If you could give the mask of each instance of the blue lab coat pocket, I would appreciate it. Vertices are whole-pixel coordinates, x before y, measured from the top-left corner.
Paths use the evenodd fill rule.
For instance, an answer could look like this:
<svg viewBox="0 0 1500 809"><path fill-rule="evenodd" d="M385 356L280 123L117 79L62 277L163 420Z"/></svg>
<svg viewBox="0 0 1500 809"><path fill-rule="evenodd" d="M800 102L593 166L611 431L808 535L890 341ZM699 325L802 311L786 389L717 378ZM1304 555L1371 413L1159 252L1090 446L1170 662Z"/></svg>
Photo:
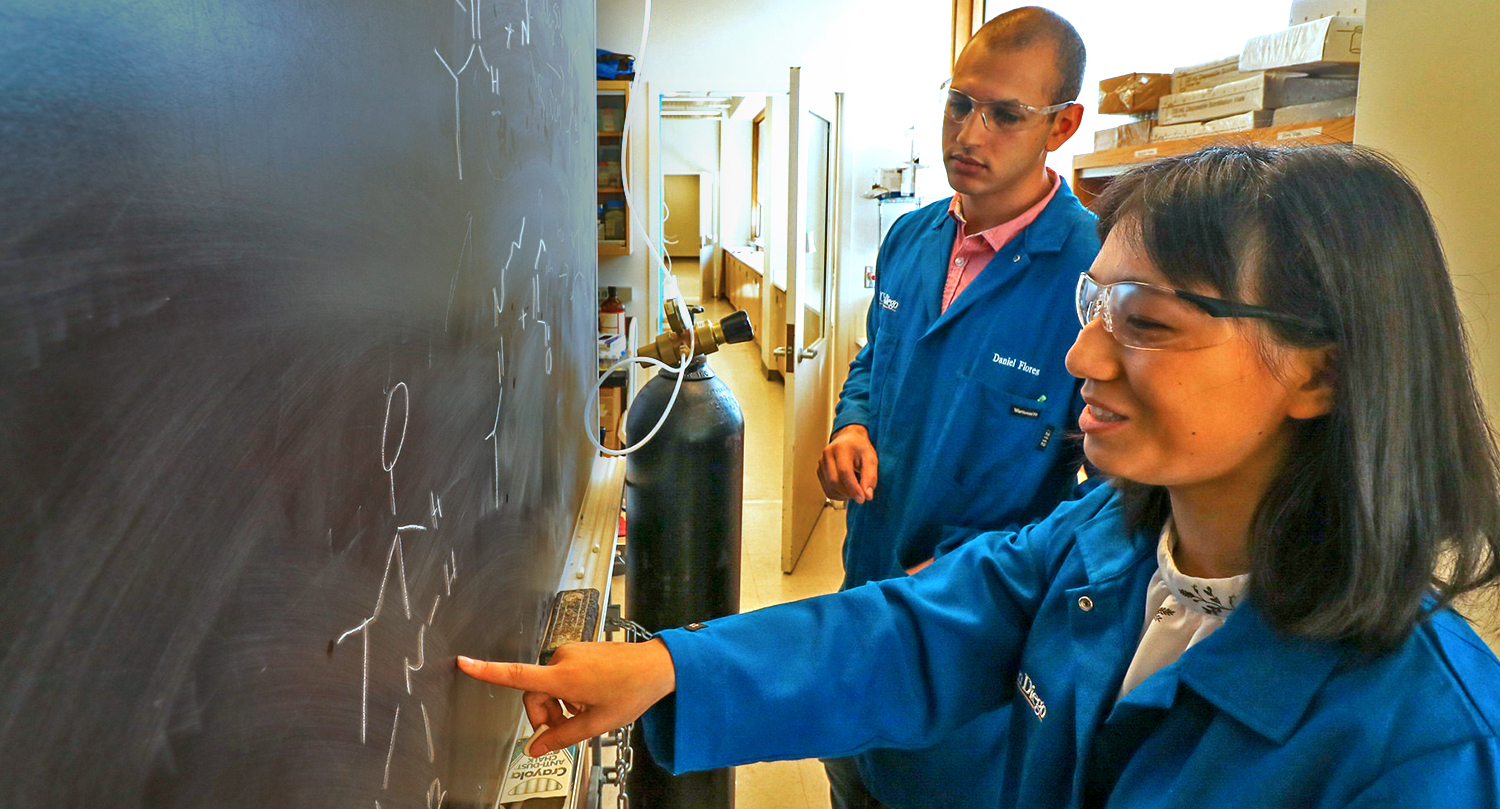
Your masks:
<svg viewBox="0 0 1500 809"><path fill-rule="evenodd" d="M1001 375L984 368L960 372L955 389L957 405L948 411L933 461L941 467L934 480L946 480L957 490L971 495L949 504L952 525L989 526L996 514L1024 506L1026 501L1010 502L1018 496L1008 482L1033 465L1048 467L1055 463L1056 443L1061 442L1060 425L1065 403L1052 402L1004 387Z"/></svg>

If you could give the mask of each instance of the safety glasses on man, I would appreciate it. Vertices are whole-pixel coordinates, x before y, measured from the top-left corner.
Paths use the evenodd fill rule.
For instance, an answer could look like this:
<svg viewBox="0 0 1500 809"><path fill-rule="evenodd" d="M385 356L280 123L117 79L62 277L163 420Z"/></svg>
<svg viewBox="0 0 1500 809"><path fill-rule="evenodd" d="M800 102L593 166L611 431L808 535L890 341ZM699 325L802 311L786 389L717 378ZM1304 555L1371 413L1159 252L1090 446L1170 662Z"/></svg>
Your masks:
<svg viewBox="0 0 1500 809"><path fill-rule="evenodd" d="M960 91L950 87L951 78L942 82L944 113L946 120L956 124L964 124L977 109L984 127L991 132L1015 131L1028 129L1042 121L1044 117L1072 105L1077 102L1068 101L1043 107L1035 107L1015 99L988 101L979 101Z"/></svg>
<svg viewBox="0 0 1500 809"><path fill-rule="evenodd" d="M1103 328L1124 346L1146 350L1193 350L1222 344L1232 337L1232 326L1225 318L1257 318L1286 324L1313 335L1326 336L1326 328L1303 318L1255 306L1142 282L1126 281L1100 285L1086 271L1080 274L1075 296L1076 311L1081 325L1085 327L1095 318L1103 315Z"/></svg>

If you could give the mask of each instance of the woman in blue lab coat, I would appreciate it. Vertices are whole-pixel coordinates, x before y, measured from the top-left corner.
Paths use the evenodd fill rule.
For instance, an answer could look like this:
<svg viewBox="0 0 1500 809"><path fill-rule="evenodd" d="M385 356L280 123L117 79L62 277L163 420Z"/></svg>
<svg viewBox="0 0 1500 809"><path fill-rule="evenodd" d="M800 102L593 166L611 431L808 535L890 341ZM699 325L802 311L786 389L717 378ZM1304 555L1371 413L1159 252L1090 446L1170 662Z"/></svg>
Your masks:
<svg viewBox="0 0 1500 809"><path fill-rule="evenodd" d="M1500 580L1500 493L1495 446L1466 357L1460 314L1431 219L1412 184L1382 158L1354 146L1271 150L1244 146L1215 148L1150 164L1118 180L1098 205L1105 247L1078 287L1079 335L1066 364L1082 381L1084 451L1110 482L1020 532L983 534L914 576L661 633L645 644L582 644L561 649L546 668L459 660L473 677L528 690L525 705L538 732L532 749L555 749L628 722L647 709L646 730L656 761L676 771L924 744L982 711L1012 703L1002 805L1019 807L1390 806L1500 806L1500 663L1451 604Z"/></svg>

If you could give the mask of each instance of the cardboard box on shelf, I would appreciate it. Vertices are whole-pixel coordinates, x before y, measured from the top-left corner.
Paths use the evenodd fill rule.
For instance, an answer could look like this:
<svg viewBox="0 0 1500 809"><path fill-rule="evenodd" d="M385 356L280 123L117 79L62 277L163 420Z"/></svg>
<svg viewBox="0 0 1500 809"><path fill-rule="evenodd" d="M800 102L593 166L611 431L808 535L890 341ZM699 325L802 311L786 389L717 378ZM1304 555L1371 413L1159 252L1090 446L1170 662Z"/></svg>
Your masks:
<svg viewBox="0 0 1500 809"><path fill-rule="evenodd" d="M1254 77L1209 88L1164 96L1159 103L1158 125L1169 125L1220 118L1245 112L1288 106L1353 95L1357 92L1356 80L1348 78L1326 78L1291 76L1268 72Z"/></svg>
<svg viewBox="0 0 1500 809"><path fill-rule="evenodd" d="M1363 17L1326 17L1297 25L1282 31L1250 38L1240 54L1240 70L1278 69L1295 70L1313 73L1334 72L1350 72L1357 70L1362 46Z"/></svg>
<svg viewBox="0 0 1500 809"><path fill-rule="evenodd" d="M1272 125L1277 126L1355 116L1356 108L1356 96L1347 97L1285 107L1274 110Z"/></svg>
<svg viewBox="0 0 1500 809"><path fill-rule="evenodd" d="M1171 93L1175 94L1203 89L1254 76L1239 69L1239 52L1230 56L1208 62L1176 68L1171 75Z"/></svg>
<svg viewBox="0 0 1500 809"><path fill-rule="evenodd" d="M622 434L621 413L623 409L623 387L602 387L599 392L600 424L602 435L601 444L608 449L623 449Z"/></svg>
<svg viewBox="0 0 1500 809"><path fill-rule="evenodd" d="M1259 110L1246 112L1204 122L1203 126L1206 134L1234 132L1270 126L1273 116L1273 112L1269 110Z"/></svg>
<svg viewBox="0 0 1500 809"><path fill-rule="evenodd" d="M1171 78L1168 74L1148 73L1131 73L1102 80L1099 85L1098 112L1102 114L1124 114L1148 112L1156 108L1158 99L1171 90Z"/></svg>
<svg viewBox="0 0 1500 809"><path fill-rule="evenodd" d="M1094 151L1099 151L1143 144L1149 142L1151 133L1155 122L1148 117L1109 129L1099 131L1094 134Z"/></svg>
<svg viewBox="0 0 1500 809"><path fill-rule="evenodd" d="M1322 18L1336 16L1363 16L1367 0L1292 0L1288 25L1292 26Z"/></svg>
<svg viewBox="0 0 1500 809"><path fill-rule="evenodd" d="M1150 138L1151 142L1158 142L1199 136L1208 134L1202 122L1191 122L1182 124L1164 125L1158 124L1152 131Z"/></svg>

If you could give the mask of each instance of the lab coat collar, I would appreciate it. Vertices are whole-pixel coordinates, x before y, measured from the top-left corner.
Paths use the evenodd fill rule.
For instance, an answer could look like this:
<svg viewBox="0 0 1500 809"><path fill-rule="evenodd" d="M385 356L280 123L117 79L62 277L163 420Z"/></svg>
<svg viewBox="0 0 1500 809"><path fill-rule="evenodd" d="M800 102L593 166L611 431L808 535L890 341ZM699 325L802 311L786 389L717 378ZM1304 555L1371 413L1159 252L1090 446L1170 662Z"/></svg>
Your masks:
<svg viewBox="0 0 1500 809"><path fill-rule="evenodd" d="M1212 635L1187 651L1177 662L1181 682L1227 714L1278 745L1287 742L1318 693L1350 650L1346 645L1286 635L1272 628L1253 600L1249 599Z"/></svg>
<svg viewBox="0 0 1500 809"><path fill-rule="evenodd" d="M1257 733L1278 744L1288 741L1318 692L1350 650L1345 645L1284 635L1271 627L1252 599L1248 599L1233 613L1222 628L1188 650L1177 661L1152 675L1119 701L1117 715L1136 707L1167 708L1173 703L1180 683ZM1093 586L1117 579L1124 583L1139 578L1121 575L1153 561L1156 535L1147 529L1125 533L1122 499L1115 495L1099 512L1076 528L1075 535L1088 580ZM1132 550L1123 553L1119 544L1126 536Z"/></svg>
<svg viewBox="0 0 1500 809"><path fill-rule="evenodd" d="M1033 221L996 254L965 291L944 312L941 302L954 240L957 232L957 223L948 213L949 201L923 209L931 211L926 240L932 246L924 251L924 268L920 276L922 312L928 335L942 329L978 300L985 299L1015 273L1026 271L1036 255L1060 252L1081 217L1093 222L1093 215L1081 206L1065 180L1059 179L1059 186L1049 202Z"/></svg>
<svg viewBox="0 0 1500 809"><path fill-rule="evenodd" d="M1032 223L1023 229L1019 235L1023 251L1030 255L1060 251L1072 229L1071 217L1081 215L1087 216L1077 204L1077 200L1066 180L1059 176L1059 186L1052 199ZM947 214L947 204L941 207L942 214L934 217L930 227L932 231L946 230L951 253L951 241L956 233L956 223ZM944 266L946 269L946 252Z"/></svg>
<svg viewBox="0 0 1500 809"><path fill-rule="evenodd" d="M1276 633L1251 601L1244 602L1217 632L1186 651L1177 661L1152 675L1118 701L1110 721L1125 721L1143 709L1168 709L1175 702L1180 686L1189 688L1216 708L1275 744L1287 743L1317 695L1348 650L1336 644L1292 637Z"/></svg>
<svg viewBox="0 0 1500 809"><path fill-rule="evenodd" d="M1156 534L1148 530L1137 530L1126 533L1123 497L1114 493L1099 511L1080 524L1075 531L1077 545L1089 584L1094 585L1103 584L1140 565L1147 558L1154 560ZM1120 545L1123 540L1130 546L1130 550L1122 552Z"/></svg>

